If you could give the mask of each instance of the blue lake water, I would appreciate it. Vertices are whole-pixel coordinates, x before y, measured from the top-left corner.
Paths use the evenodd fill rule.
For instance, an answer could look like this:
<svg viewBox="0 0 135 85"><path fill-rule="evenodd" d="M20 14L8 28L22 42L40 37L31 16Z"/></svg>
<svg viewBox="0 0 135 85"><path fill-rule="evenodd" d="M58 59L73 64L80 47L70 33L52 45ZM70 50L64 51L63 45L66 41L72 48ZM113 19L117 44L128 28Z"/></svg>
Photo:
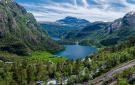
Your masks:
<svg viewBox="0 0 135 85"><path fill-rule="evenodd" d="M61 40L61 38L57 37L51 37L51 39L57 41Z"/></svg>
<svg viewBox="0 0 135 85"><path fill-rule="evenodd" d="M96 53L96 48L91 47L89 46L75 45L65 45L65 50L60 52L56 53L56 55L65 57L69 59L74 59L83 58L89 55L90 54L94 53L95 51Z"/></svg>

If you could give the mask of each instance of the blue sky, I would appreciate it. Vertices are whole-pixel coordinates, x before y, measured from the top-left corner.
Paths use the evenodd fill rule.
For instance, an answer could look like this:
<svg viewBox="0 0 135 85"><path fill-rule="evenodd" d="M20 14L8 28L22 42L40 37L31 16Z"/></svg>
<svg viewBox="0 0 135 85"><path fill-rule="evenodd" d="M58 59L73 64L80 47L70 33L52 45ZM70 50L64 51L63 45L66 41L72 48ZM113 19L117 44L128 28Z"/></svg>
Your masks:
<svg viewBox="0 0 135 85"><path fill-rule="evenodd" d="M20 5L24 6L27 10L28 11L34 14L34 15L38 21L54 21L60 19L61 19L67 16L71 16L75 17L82 18L86 19L92 22L95 21L112 21L123 16L128 12L133 11L135 11L135 0L16 0Z"/></svg>

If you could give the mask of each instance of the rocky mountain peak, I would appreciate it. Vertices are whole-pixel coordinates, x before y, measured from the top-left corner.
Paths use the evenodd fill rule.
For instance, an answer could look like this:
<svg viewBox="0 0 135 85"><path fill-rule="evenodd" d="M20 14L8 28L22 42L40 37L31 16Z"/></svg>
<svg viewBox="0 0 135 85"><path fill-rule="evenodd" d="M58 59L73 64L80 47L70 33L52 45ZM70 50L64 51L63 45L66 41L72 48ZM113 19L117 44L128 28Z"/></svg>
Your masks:
<svg viewBox="0 0 135 85"><path fill-rule="evenodd" d="M123 24L125 24L127 26L134 27L135 25L135 12L130 12L126 14L123 18Z"/></svg>
<svg viewBox="0 0 135 85"><path fill-rule="evenodd" d="M135 15L135 12L132 11L128 13L124 16L127 17Z"/></svg>
<svg viewBox="0 0 135 85"><path fill-rule="evenodd" d="M114 21L109 25L108 29L109 33L113 31L114 30L119 30L120 28L124 28L126 26L131 27L135 27L135 11L134 13L133 11L128 13L122 18L120 18Z"/></svg>

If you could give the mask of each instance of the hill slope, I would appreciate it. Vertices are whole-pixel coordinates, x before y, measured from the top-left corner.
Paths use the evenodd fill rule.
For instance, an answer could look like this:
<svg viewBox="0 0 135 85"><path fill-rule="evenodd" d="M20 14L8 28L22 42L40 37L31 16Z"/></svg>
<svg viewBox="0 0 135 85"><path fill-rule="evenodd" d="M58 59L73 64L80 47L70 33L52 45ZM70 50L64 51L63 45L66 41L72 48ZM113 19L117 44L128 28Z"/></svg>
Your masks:
<svg viewBox="0 0 135 85"><path fill-rule="evenodd" d="M11 52L19 54L24 54L21 52L24 52L26 50L39 50L37 49L44 50L48 50L53 51L58 49L60 47L57 45L52 41L51 41L46 32L42 31L37 23L37 22L32 14L27 12L24 8L15 2L11 0L6 1L4 0L2 1L0 1L0 42L1 40L0 45L1 50L5 50ZM55 48L52 48L53 47Z"/></svg>

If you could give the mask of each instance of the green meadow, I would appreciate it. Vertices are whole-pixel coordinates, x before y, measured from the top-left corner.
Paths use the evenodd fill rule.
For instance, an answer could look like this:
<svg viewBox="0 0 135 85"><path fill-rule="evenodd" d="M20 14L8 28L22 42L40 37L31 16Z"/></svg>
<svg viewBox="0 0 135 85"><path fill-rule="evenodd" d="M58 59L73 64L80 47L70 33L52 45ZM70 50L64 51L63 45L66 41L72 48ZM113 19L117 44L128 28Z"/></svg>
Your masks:
<svg viewBox="0 0 135 85"><path fill-rule="evenodd" d="M1 56L0 57L1 57L8 61L15 61L13 60L18 61L16 60L20 61L21 59L25 59L30 62L33 63L38 63L51 62L56 63L61 62L65 62L63 61L68 60L66 58L59 56L54 55L46 51L38 51L34 52L29 56L20 56L4 51L6 52L2 51L3 52L0 51Z"/></svg>
<svg viewBox="0 0 135 85"><path fill-rule="evenodd" d="M33 52L32 54L28 59L33 62L49 62L47 61L57 63L58 62L62 62L68 59L65 58L60 56L58 56L54 55L46 51L35 51L37 52Z"/></svg>

